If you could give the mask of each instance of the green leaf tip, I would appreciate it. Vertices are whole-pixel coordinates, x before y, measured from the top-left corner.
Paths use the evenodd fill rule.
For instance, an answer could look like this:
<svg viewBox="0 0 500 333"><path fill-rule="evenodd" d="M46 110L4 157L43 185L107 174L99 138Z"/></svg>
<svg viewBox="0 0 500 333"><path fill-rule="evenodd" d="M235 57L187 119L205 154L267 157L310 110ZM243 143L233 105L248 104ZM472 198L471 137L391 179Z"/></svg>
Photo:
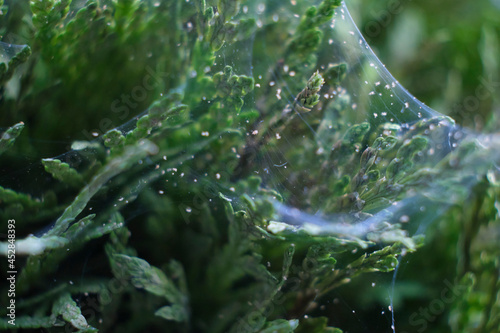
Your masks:
<svg viewBox="0 0 500 333"><path fill-rule="evenodd" d="M308 81L307 85L307 89L309 89L311 93L315 94L318 93L325 82L321 74L318 71L314 73Z"/></svg>
<svg viewBox="0 0 500 333"><path fill-rule="evenodd" d="M311 76L306 85L306 88L299 93L296 98L296 102L301 102L297 110L304 112L309 112L314 106L318 104L320 99L319 92L325 82L322 75L317 71Z"/></svg>
<svg viewBox="0 0 500 333"><path fill-rule="evenodd" d="M59 297L53 305L52 312L52 316L56 317L60 316L67 322L71 323L72 326L77 329L86 332L97 332L99 331L88 324L85 318L82 314L80 309L69 293L64 293Z"/></svg>
<svg viewBox="0 0 500 333"><path fill-rule="evenodd" d="M231 18L236 15L239 11L241 1L237 0L219 0L217 4L217 8L220 13L226 18L226 20Z"/></svg>
<svg viewBox="0 0 500 333"><path fill-rule="evenodd" d="M183 306L179 305L175 305L162 307L155 312L155 315L163 318L167 320L175 321L180 322L184 322L189 319L188 318L188 314Z"/></svg>
<svg viewBox="0 0 500 333"><path fill-rule="evenodd" d="M297 319L288 320L282 319L278 319L271 322L269 322L264 326L266 327L258 332L263 333L283 333L294 332L295 330L299 325L299 320Z"/></svg>
<svg viewBox="0 0 500 333"><path fill-rule="evenodd" d="M172 279L168 278L164 272L156 267L152 266L143 259L122 254L114 254L111 259L114 263L115 271L115 277L129 280L133 286L139 289L143 289L152 294L165 298L169 302L173 305L162 307L154 314L168 320L183 322L189 318L189 312L187 306L187 297L181 289L176 285ZM179 285L185 285L183 266L172 260L169 266L172 274L179 280Z"/></svg>
<svg viewBox="0 0 500 333"><path fill-rule="evenodd" d="M104 145L109 148L120 146L122 146L125 142L125 138L122 133L118 130L117 129L113 129L104 134L103 137Z"/></svg>
<svg viewBox="0 0 500 333"><path fill-rule="evenodd" d="M356 124L354 125L349 128L344 136L343 141L346 144L358 143L361 142L369 131L371 127L369 123L367 122L362 122L364 123Z"/></svg>
<svg viewBox="0 0 500 333"><path fill-rule="evenodd" d="M226 66L223 72L216 73L213 77L213 81L216 87L218 97L232 97L239 98L244 96L251 92L254 88L255 82L253 78L248 76L242 75L237 75L233 74L233 70L231 66Z"/></svg>
<svg viewBox="0 0 500 333"><path fill-rule="evenodd" d="M70 165L59 160L55 159L47 158L49 159L43 159L42 162L46 171L52 175L56 179L70 186L75 187L81 187L84 183L82 176L74 169Z"/></svg>
<svg viewBox="0 0 500 333"><path fill-rule="evenodd" d="M21 123L16 124L9 128L1 135L0 140L0 155L9 149L14 143L17 138L18 138L25 126L23 122L19 122Z"/></svg>
<svg viewBox="0 0 500 333"><path fill-rule="evenodd" d="M322 24L332 20L335 10L335 9L341 5L341 0L325 0L319 5L317 13L317 18L318 24Z"/></svg>
<svg viewBox="0 0 500 333"><path fill-rule="evenodd" d="M60 248L68 243L67 239L62 237L54 236L45 236L40 238L33 236L28 236L27 238L16 240L16 253L19 255L38 255L43 253L47 250ZM0 254L7 256L8 250L8 243L0 242Z"/></svg>
<svg viewBox="0 0 500 333"><path fill-rule="evenodd" d="M78 195L58 219L53 228L47 233L51 235L59 235L65 231L69 225L83 210L87 205L91 198L112 178L135 165L139 161L149 155L154 155L158 153L159 149L157 145L148 140L143 139L138 141L135 145L127 146L120 155L115 157L109 161L91 181L82 189Z"/></svg>
<svg viewBox="0 0 500 333"><path fill-rule="evenodd" d="M339 64L334 64L330 65L328 69L325 71L324 76L325 81L328 85L333 86L338 86L343 81L347 74L348 67L346 63L343 63Z"/></svg>

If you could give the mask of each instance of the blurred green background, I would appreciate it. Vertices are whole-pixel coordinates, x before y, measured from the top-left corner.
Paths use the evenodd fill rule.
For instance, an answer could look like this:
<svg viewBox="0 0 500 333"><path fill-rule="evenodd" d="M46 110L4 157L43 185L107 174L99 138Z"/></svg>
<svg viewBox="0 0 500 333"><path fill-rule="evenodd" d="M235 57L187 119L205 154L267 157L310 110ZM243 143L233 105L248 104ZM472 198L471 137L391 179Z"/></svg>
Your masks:
<svg viewBox="0 0 500 333"><path fill-rule="evenodd" d="M346 2L357 25L375 52L393 75L416 97L433 108L454 118L458 124L480 131L494 132L499 129L500 99L500 14L500 0L480 0L476 1L384 0L375 1L359 0L351 0Z"/></svg>

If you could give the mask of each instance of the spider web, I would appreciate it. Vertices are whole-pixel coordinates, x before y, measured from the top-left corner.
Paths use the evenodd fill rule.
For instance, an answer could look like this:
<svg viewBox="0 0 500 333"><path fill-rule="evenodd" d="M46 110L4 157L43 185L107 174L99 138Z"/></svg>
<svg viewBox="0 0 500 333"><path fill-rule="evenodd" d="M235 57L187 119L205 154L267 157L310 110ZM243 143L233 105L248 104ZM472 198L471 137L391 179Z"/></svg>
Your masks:
<svg viewBox="0 0 500 333"><path fill-rule="evenodd" d="M316 67L307 70L311 75L316 69L322 71L340 64L346 65L347 69L341 85L321 90L322 97L327 101L309 112L301 112L292 106L296 103L297 90L294 86L295 72L281 59L271 54L265 56L270 59L267 71L258 71L252 66L250 71L256 77L269 77L267 85L258 85L255 104L258 108L259 89L273 92L277 103L269 110L264 108L263 113L277 113L287 111L291 117L295 116L298 123L303 123L287 133L287 128L270 128L272 143L265 141L271 148L265 149L250 167L252 172L263 176L268 187L276 190L288 200L287 204L277 204L278 210L289 223L300 225L309 223L318 225L326 232L363 235L376 223L412 210L418 195L436 200L436 194L456 190L445 187L447 177L455 177L464 193L473 186L478 175L484 174L498 157L492 150L498 139L494 136L479 136L455 125L453 120L428 107L413 96L392 76L373 52L360 33L344 4L336 11L333 21L323 29L324 41L319 50ZM446 170L440 170L439 180L422 178L404 190L405 195L391 201L381 210L359 225L347 227L342 233L333 222L340 219L338 215L331 219L325 218L321 201L311 205L308 200L295 199L311 189L307 186L300 188L293 177L294 173L313 172L322 168L328 159L327 155L343 148L334 145L346 135L345 128L336 125L341 122L348 126L363 123L368 124L370 138L386 137L391 134L407 144L413 137L424 136L428 140L425 147L419 151L413 159L415 173L419 168L428 171L441 163L445 168L453 168L453 154L461 141L474 141L491 154L487 162L473 157L468 161L473 164L463 165L450 176ZM305 169L288 156L293 147L306 145L309 152ZM449 205L464 200L464 196L451 195L444 200ZM361 153L368 145L367 140L354 145L355 153ZM254 132L248 132L246 136L259 135L258 126ZM379 157L375 163L384 164L383 157ZM274 18L279 17L279 9L276 14L266 13ZM234 59L226 56L227 64L231 64ZM484 156L485 152L478 148L477 154ZM281 63L278 70L270 64ZM331 170L333 177L337 176L333 166ZM360 170L354 164L353 171ZM265 7L262 3L261 12ZM419 206L418 210L426 209Z"/></svg>

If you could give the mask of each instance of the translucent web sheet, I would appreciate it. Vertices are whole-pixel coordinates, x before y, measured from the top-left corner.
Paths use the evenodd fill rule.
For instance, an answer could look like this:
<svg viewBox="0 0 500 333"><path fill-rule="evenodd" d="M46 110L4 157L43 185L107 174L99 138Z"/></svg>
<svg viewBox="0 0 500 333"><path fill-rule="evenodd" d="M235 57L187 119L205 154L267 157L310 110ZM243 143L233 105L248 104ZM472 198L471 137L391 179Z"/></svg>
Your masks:
<svg viewBox="0 0 500 333"><path fill-rule="evenodd" d="M148 110L92 141L75 141L67 153L0 175L0 185L25 194L26 212L55 199L43 194L55 181L48 174L78 190L69 202L60 200L53 207L58 217L23 216L34 223L33 235L18 241L18 254L35 256L54 249L71 247L71 237L91 238L117 230L162 211L163 207L146 203L148 198L165 197L180 219L189 226L202 220L208 209L229 209L246 212L254 228L270 239L294 240L304 234L313 237L335 237L349 246L356 243L361 248L381 247L386 244L403 243L398 259L420 246L418 235L443 216L451 206L464 203L473 187L485 176L496 177L500 155L500 138L496 135L480 135L456 126L454 121L420 102L398 83L372 51L355 25L344 2L336 9L332 19L325 13L327 1L247 1L235 8L218 8L212 15L237 22L238 26L229 26L212 21L211 47L217 49L213 63L205 58L203 49L193 49L184 72L179 73L178 86L170 87ZM397 331L397 306L395 319L392 311L398 277L394 274L393 284L383 284L389 310L380 312L387 325L382 331ZM7 62L23 48L2 44L0 61ZM103 227L83 233L86 222L95 220ZM4 142L20 134L12 127L3 136ZM18 180L25 176L36 181L21 185ZM330 302L319 298L331 291L329 286L318 297L320 304ZM359 323L358 332L370 328L370 323ZM182 29L200 29L186 21ZM15 213L15 207L8 206L5 214ZM234 12L234 16L223 18L223 12ZM65 171L59 161L70 166ZM0 249L6 251L7 243L2 243ZM348 320L359 320L354 313ZM336 322L342 329L342 320Z"/></svg>

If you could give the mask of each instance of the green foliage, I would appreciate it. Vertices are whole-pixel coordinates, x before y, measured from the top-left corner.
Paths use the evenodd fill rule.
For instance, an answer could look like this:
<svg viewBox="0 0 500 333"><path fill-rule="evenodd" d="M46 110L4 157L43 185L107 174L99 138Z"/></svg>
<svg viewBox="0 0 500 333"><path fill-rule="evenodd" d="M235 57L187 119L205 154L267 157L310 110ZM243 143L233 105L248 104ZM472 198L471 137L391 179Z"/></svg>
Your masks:
<svg viewBox="0 0 500 333"><path fill-rule="evenodd" d="M499 103L498 85L499 71L498 54L500 38L500 25L498 4L493 1L480 3L471 10L469 1L441 2L424 1L417 3L384 1L376 2L358 1L352 0L350 9L358 19L358 26L370 44L391 68L392 72L406 88L432 107L450 116L460 125L480 131L498 132L499 126L497 110ZM417 292L406 297L404 301L416 303L414 307L404 309L399 321L401 331L414 331L424 326L410 326L409 317L420 319L419 308L426 309L435 300L440 300L446 287L444 280L451 282L458 287L455 300L424 329L429 332L497 332L500 328L498 321L498 262L493 257L498 257L498 246L491 246L491 239L498 239L498 201L497 172L489 172L489 176L484 178L471 193L463 194L467 198L463 204L453 207L438 225L431 227L427 241L428 245L416 252L414 262L409 272L400 275L401 283L419 288ZM472 143L451 161L470 160L465 156L473 156L476 145ZM434 196L432 200L443 201L442 194ZM481 165L473 163L480 174ZM421 276L426 276L424 287Z"/></svg>
<svg viewBox="0 0 500 333"><path fill-rule="evenodd" d="M14 6L11 1L0 20L6 29L26 37L28 43L6 63L0 63L1 121L9 126L0 139L1 166L7 176L0 188L1 219L16 219L18 328L91 332L343 332L334 326L350 327L348 322L316 305L358 282L391 272L411 255L423 267L437 258L447 263L461 257L457 277L465 291L450 307L449 325L458 332L477 327L492 333L498 326L498 257L498 247L492 234L498 231L498 173L482 162L497 146L481 149L473 139L436 158L441 136L455 133L451 118L440 116L418 119L410 124L398 124L382 116L383 109L369 109L381 117L357 120L350 94L343 88L353 67L337 59L325 61L324 46L328 44L338 0L323 0L313 7L307 1L269 3L263 8L254 1L83 1L41 0ZM398 204L421 190L433 201L426 206L444 215L427 241L443 247L432 254L406 224L411 217L393 213ZM440 211L439 204L448 207L450 199L475 203ZM25 156L29 156L27 178L16 177ZM358 290L343 297L356 305L364 301ZM379 308L386 295L368 300L365 308ZM468 192L474 173L485 175L472 193ZM0 254L8 255L8 242L0 242ZM418 211L410 215L423 222L429 217ZM293 169L274 161L274 156L282 157ZM67 149L47 143L68 142ZM324 218L334 222L323 225L314 221ZM0 329L12 328L2 318ZM430 183L442 191L428 191ZM7 301L5 285L0 298ZM400 313L413 311L411 304Z"/></svg>
<svg viewBox="0 0 500 333"><path fill-rule="evenodd" d="M134 287L140 289L144 289L148 292L166 299L171 305L162 307L155 312L156 315L166 319L181 322L186 322L189 318L189 313L187 301L188 297L184 294L186 291L185 280L181 265L175 261L170 263L170 269L175 277L180 280L180 284L184 287L182 291L175 286L173 281L168 278L160 269L151 266L145 261L139 258L119 254L115 254L110 258L114 273L117 278L129 280Z"/></svg>
<svg viewBox="0 0 500 333"><path fill-rule="evenodd" d="M25 46L8 61L8 63L2 62L0 64L0 84L4 84L10 79L11 79L17 67L26 62L31 54L31 49L29 46Z"/></svg>
<svg viewBox="0 0 500 333"><path fill-rule="evenodd" d="M78 187L83 184L83 179L81 175L74 169L70 167L67 163L64 163L59 160L55 159L43 159L42 162L44 166L46 171L53 175L53 177L71 186Z"/></svg>
<svg viewBox="0 0 500 333"><path fill-rule="evenodd" d="M4 153L7 150L13 145L16 139L21 133L24 128L24 123L21 122L7 129L2 135L0 139L0 154Z"/></svg>
<svg viewBox="0 0 500 333"><path fill-rule="evenodd" d="M89 326L87 323L85 317L81 313L80 309L69 293L64 293L59 297L53 305L52 312L52 316L56 317L61 316L64 321L71 323L72 326L77 329L81 332L98 332L95 328Z"/></svg>

